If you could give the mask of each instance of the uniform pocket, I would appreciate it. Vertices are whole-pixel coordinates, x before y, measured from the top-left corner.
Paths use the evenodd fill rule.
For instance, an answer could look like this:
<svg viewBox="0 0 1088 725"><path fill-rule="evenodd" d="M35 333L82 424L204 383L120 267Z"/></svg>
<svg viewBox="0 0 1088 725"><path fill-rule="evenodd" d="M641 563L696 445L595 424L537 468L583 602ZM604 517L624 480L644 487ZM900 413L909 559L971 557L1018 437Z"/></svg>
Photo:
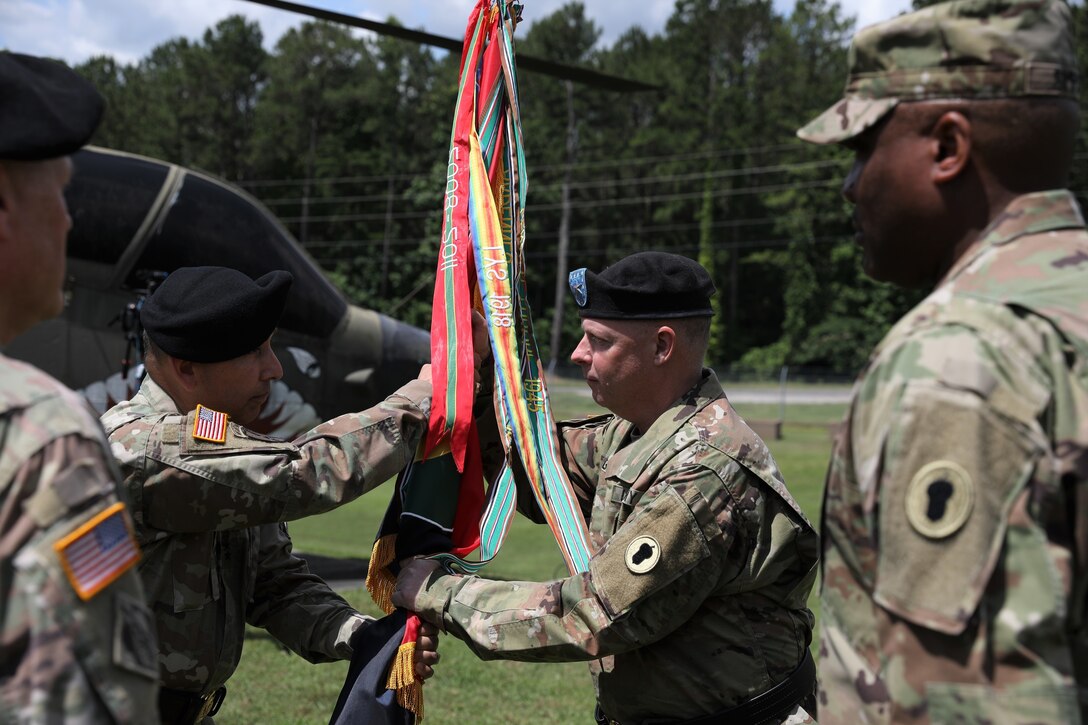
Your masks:
<svg viewBox="0 0 1088 725"><path fill-rule="evenodd" d="M609 614L615 618L649 595L665 587L690 570L709 555L709 549L704 536L691 510L674 489L667 486L658 497L644 506L640 506L590 562L590 570L594 584Z"/></svg>
<svg viewBox="0 0 1088 725"><path fill-rule="evenodd" d="M220 586L216 560L216 535L212 533L173 535L165 545L165 552L156 547L153 562L148 563L148 568L157 566L158 571L153 574L145 569L143 573L145 583L149 584L149 594L160 608L177 613L199 610L219 597Z"/></svg>
<svg viewBox="0 0 1088 725"><path fill-rule="evenodd" d="M1010 508L1029 480L1040 452L1023 429L993 412L982 398L970 392L921 385L906 392L902 417L887 440L885 474L881 482L879 521L880 544L874 598L882 606L915 623L948 634L960 634L975 611L1002 550Z"/></svg>

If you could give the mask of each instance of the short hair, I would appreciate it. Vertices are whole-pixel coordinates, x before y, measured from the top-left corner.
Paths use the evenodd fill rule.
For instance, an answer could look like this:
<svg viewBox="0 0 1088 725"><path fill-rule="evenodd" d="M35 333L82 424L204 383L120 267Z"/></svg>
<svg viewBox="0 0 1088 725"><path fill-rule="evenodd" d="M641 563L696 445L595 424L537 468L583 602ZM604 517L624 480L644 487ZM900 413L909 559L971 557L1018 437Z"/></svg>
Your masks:
<svg viewBox="0 0 1088 725"><path fill-rule="evenodd" d="M669 320L668 324L689 344L705 351L709 344L712 317L693 317L691 318L680 318Z"/></svg>
<svg viewBox="0 0 1088 725"><path fill-rule="evenodd" d="M1033 97L1006 99L928 101L900 105L898 111L917 115L918 128L930 131L944 113L957 110L972 123L972 141L974 152L992 175L1006 188L1019 193L1066 187L1071 172L1080 114L1076 101L1064 98Z"/></svg>

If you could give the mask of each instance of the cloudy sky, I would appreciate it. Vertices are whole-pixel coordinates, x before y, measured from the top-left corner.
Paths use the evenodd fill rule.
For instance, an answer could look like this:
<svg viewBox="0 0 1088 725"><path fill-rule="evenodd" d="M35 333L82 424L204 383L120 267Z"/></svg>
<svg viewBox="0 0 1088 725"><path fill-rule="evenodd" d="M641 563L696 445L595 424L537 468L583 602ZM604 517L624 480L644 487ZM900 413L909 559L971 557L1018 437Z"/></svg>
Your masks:
<svg viewBox="0 0 1088 725"><path fill-rule="evenodd" d="M108 54L125 63L138 60L157 44L178 36L197 38L208 27L227 15L239 13L260 22L269 49L286 29L301 22L299 16L240 0L0 0L0 48L61 58L76 64L95 54ZM301 3L375 20L384 20L393 14L406 26L456 38L463 34L472 0L294 0ZM583 0L589 15L603 30L602 43L607 46L631 25L640 25L650 34L661 31L673 7L675 0ZM910 0L839 0L846 13L857 16L859 26L886 19L910 7ZM545 16L562 6L567 0L523 0L525 21ZM774 0L780 11L787 12L794 0Z"/></svg>

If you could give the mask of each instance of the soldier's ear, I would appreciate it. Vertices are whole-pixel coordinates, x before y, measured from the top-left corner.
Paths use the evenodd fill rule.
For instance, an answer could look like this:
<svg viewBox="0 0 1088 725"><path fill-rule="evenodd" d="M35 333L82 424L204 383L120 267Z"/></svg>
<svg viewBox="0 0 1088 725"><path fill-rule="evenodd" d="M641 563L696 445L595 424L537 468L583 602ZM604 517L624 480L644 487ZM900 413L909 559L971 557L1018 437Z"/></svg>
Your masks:
<svg viewBox="0 0 1088 725"><path fill-rule="evenodd" d="M669 326L662 326L658 328L655 343L654 365L661 365L665 363L674 356L677 340L677 336L675 330Z"/></svg>
<svg viewBox="0 0 1088 725"><path fill-rule="evenodd" d="M967 167L970 160L972 149L972 128L970 120L958 111L948 111L940 116L930 133L930 138L932 153L931 178L934 183L941 184L947 183L959 177Z"/></svg>
<svg viewBox="0 0 1088 725"><path fill-rule="evenodd" d="M170 356L166 356L173 377L188 393L193 391L199 386L199 378L197 372L195 363Z"/></svg>

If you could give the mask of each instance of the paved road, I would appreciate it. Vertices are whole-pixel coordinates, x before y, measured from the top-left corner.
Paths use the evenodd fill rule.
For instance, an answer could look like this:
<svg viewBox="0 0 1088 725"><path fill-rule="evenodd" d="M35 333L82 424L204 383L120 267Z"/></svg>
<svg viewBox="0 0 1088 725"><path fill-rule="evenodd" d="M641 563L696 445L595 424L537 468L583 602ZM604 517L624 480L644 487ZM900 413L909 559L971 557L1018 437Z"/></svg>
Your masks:
<svg viewBox="0 0 1088 725"><path fill-rule="evenodd" d="M845 404L849 402L851 386L803 387L792 389L787 385L785 399L786 405L799 404ZM736 403L754 403L777 404L781 402L782 394L780 390L768 388L747 388L743 386L733 386L726 384L725 388L726 394L730 401Z"/></svg>
<svg viewBox="0 0 1088 725"><path fill-rule="evenodd" d="M837 404L846 404L850 401L851 385L837 385L815 386L810 385L796 386L787 385L785 399L786 405ZM727 396L731 402L742 404L780 404L782 397L781 388L763 385L755 386L740 384L731 384L727 382L723 384ZM562 380L549 385L550 390L574 393L588 397L590 393L589 389L582 383L566 380Z"/></svg>

